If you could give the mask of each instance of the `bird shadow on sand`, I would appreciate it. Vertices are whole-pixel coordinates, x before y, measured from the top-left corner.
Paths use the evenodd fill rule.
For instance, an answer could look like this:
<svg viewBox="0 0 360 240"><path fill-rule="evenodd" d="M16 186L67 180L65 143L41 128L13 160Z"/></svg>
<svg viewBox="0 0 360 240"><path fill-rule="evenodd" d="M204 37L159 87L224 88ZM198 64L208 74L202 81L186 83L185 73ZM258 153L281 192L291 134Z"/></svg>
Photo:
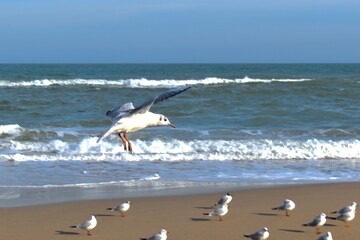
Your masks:
<svg viewBox="0 0 360 240"><path fill-rule="evenodd" d="M278 230L287 232L298 233L303 233L306 231L294 229L280 229Z"/></svg>
<svg viewBox="0 0 360 240"><path fill-rule="evenodd" d="M80 233L76 232L67 231L63 231L59 230L61 231L55 231L56 234L61 235L80 235Z"/></svg>
<svg viewBox="0 0 360 240"><path fill-rule="evenodd" d="M199 222L212 221L210 219L204 218L190 218L190 220L195 222Z"/></svg>
<svg viewBox="0 0 360 240"><path fill-rule="evenodd" d="M330 224L326 223L326 224L323 225L325 226L334 227L338 225L332 224Z"/></svg>
<svg viewBox="0 0 360 240"><path fill-rule="evenodd" d="M194 208L201 209L214 209L214 206L205 206L207 207L203 206L198 206Z"/></svg>
<svg viewBox="0 0 360 240"><path fill-rule="evenodd" d="M251 213L253 214L263 216L280 216L278 214L270 213Z"/></svg>
<svg viewBox="0 0 360 240"><path fill-rule="evenodd" d="M115 215L113 214L95 214L96 217L115 217Z"/></svg>

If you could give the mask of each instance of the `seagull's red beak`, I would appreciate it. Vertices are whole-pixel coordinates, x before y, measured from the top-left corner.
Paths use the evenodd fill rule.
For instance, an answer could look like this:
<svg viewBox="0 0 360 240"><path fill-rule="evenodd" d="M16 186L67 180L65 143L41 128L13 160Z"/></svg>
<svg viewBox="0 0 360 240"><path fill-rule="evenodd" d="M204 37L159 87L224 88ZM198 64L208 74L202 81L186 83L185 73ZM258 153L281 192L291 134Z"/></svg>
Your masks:
<svg viewBox="0 0 360 240"><path fill-rule="evenodd" d="M174 128L176 128L176 126L174 124L170 123L167 125Z"/></svg>

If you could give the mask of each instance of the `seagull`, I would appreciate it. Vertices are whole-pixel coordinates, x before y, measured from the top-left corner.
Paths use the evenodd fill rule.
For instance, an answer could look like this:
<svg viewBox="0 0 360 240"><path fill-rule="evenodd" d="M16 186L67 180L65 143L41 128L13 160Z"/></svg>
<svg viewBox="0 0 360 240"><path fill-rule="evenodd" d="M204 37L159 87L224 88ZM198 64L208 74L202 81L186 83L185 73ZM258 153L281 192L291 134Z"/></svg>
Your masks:
<svg viewBox="0 0 360 240"><path fill-rule="evenodd" d="M117 211L121 213L121 217L125 217L126 216L125 212L127 212L130 208L131 203L130 201L126 201L111 208L107 208L107 210L112 211Z"/></svg>
<svg viewBox="0 0 360 240"><path fill-rule="evenodd" d="M336 217L326 217L333 220L337 220L345 222L344 223L344 227L350 227L349 222L353 220L355 217L355 211L347 211L349 212L344 212L339 215Z"/></svg>
<svg viewBox="0 0 360 240"><path fill-rule="evenodd" d="M331 232L327 232L327 233L323 235L319 238L316 240L333 240Z"/></svg>
<svg viewBox="0 0 360 240"><path fill-rule="evenodd" d="M336 213L340 214L351 211L355 211L356 209L357 204L356 202L352 202L351 204L344 207L336 211L330 212L334 214Z"/></svg>
<svg viewBox="0 0 360 240"><path fill-rule="evenodd" d="M143 129L147 127L160 126L166 126L175 127L175 125L170 122L167 117L161 114L156 114L149 111L152 106L169 98L188 90L190 86L182 88L171 89L152 98L146 101L141 105L137 107L134 107L133 103L129 102L121 106L108 111L106 114L112 122L112 125L101 138L99 138L97 142L101 141L112 133L116 133L120 138L124 146L124 150L132 153L132 146L130 142L127 137L127 133L134 132Z"/></svg>
<svg viewBox="0 0 360 240"><path fill-rule="evenodd" d="M295 204L292 200L288 199L285 199L282 205L281 205L277 207L272 208L272 210L279 210L284 211L286 212L286 216L290 216L289 213L289 211L293 211L291 210L295 209Z"/></svg>
<svg viewBox="0 0 360 240"><path fill-rule="evenodd" d="M320 215L316 217L310 222L306 224L303 224L303 226L309 226L316 227L316 233L318 234L322 233L320 231L320 227L324 225L326 222L326 215L325 213L321 213Z"/></svg>
<svg viewBox="0 0 360 240"><path fill-rule="evenodd" d="M242 235L248 238L251 238L253 240L264 240L268 238L269 236L270 235L267 227L265 227L260 230L252 234L248 235Z"/></svg>
<svg viewBox="0 0 360 240"><path fill-rule="evenodd" d="M85 221L79 224L74 226L70 226L70 228L85 229L87 230L87 235L90 236L91 236L90 231L91 230L95 228L97 224L97 221L94 215L93 216L92 214L91 219Z"/></svg>
<svg viewBox="0 0 360 240"><path fill-rule="evenodd" d="M218 205L229 204L232 200L232 195L230 193L226 193L226 195L225 195L219 199L219 200L215 205L215 206Z"/></svg>
<svg viewBox="0 0 360 240"><path fill-rule="evenodd" d="M167 233L168 233L165 229L161 229L159 233L157 233L152 236L148 238L139 238L142 240L166 240L167 238Z"/></svg>
<svg viewBox="0 0 360 240"><path fill-rule="evenodd" d="M226 215L228 212L228 205L226 204L222 204L224 205L220 205L209 213L203 213L203 215L214 216L215 216L219 217L219 221L223 221L222 217Z"/></svg>

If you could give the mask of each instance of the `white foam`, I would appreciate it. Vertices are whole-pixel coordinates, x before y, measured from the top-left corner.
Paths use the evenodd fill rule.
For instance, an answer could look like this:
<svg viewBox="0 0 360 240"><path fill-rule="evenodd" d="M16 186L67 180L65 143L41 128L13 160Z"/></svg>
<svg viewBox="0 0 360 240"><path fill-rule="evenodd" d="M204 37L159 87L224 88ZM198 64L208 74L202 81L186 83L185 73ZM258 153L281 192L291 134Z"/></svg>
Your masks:
<svg viewBox="0 0 360 240"><path fill-rule="evenodd" d="M7 125L0 125L0 136L3 135L20 135L20 134L23 129L22 127L21 127L17 124L11 124Z"/></svg>
<svg viewBox="0 0 360 240"><path fill-rule="evenodd" d="M339 141L312 139L302 141L294 140L272 140L268 139L256 140L197 140L189 141L175 140L167 141L156 139L147 141L137 140L133 141L133 154L124 151L122 146L118 142L104 141L99 144L96 143L96 137L82 139L79 143L68 143L58 139L48 142L23 142L12 140L9 147L12 154L1 154L0 159L4 159L18 161L64 161L68 160L77 161L158 161L194 161L198 160L207 161L248 160L291 160L306 159L310 160L325 159L349 159L360 160L360 140L345 140Z"/></svg>
<svg viewBox="0 0 360 240"><path fill-rule="evenodd" d="M214 77L210 77L202 79L192 79L176 80L172 79L154 80L150 80L145 78L135 79L117 80L95 79L69 79L65 80L51 79L47 79L28 81L21 81L17 82L7 81L0 81L0 87L47 87L59 85L62 86L90 85L95 86L116 86L134 88L147 88L170 87L175 87L189 85L205 85L228 84L256 83L288 82L298 82L309 81L312 79L258 79L250 78L246 76L246 77L238 79L229 79Z"/></svg>

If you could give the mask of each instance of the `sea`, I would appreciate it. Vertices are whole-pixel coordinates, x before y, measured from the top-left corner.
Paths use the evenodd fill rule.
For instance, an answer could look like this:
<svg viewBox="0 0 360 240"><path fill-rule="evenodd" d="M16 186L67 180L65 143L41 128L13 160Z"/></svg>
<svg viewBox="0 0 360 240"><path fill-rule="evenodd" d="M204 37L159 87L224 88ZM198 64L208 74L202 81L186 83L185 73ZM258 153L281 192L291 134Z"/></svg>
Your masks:
<svg viewBox="0 0 360 240"><path fill-rule="evenodd" d="M8 207L91 199L119 198L154 195L179 194L230 189L263 187L292 184L347 182L360 181L360 64L0 64L0 207ZM129 102L137 106L168 89L192 86L189 90L152 106L151 112L164 114L176 127L154 127L126 134L133 145L133 153L125 151L118 136L114 133L98 144L97 139L112 125L105 113L109 110Z"/></svg>

